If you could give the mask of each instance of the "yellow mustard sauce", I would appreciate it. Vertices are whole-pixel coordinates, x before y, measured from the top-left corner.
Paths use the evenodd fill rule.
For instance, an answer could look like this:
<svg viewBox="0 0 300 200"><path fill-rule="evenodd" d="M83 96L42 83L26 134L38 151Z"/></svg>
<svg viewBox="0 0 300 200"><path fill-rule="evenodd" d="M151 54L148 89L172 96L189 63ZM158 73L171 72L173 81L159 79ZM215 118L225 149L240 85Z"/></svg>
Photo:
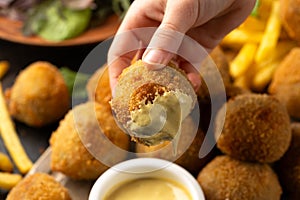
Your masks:
<svg viewBox="0 0 300 200"><path fill-rule="evenodd" d="M183 186L176 182L168 180L156 178L142 178L144 179L139 179L124 183L114 188L110 191L108 193L102 200L159 200L192 200L191 196L188 192Z"/></svg>

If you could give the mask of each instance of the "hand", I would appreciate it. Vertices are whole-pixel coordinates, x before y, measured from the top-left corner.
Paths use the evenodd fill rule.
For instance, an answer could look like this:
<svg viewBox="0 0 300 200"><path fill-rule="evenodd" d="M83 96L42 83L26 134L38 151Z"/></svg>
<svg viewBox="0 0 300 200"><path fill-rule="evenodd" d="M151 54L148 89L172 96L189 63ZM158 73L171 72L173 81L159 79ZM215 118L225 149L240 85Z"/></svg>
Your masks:
<svg viewBox="0 0 300 200"><path fill-rule="evenodd" d="M142 60L147 64L148 68L155 70L163 67L168 64L171 59L176 55L177 50L181 48L183 41L183 35L185 34L197 42L208 52L218 45L224 36L243 22L253 9L256 0L134 0L118 30L117 35L139 28L146 27L159 27L155 32L143 33L139 35L135 33L126 35L125 37L115 37L108 54L108 60L110 80L112 91L117 83L117 79L123 69L129 66L131 61L138 50L136 47L133 51L126 51L128 46L133 46L137 47L139 42L145 42L143 38L145 35L150 34L150 41L146 41L147 44L142 44L142 48L147 48L142 54ZM180 66L186 73L189 79L192 83L196 91L200 86L200 79L198 71L187 61L181 59Z"/></svg>

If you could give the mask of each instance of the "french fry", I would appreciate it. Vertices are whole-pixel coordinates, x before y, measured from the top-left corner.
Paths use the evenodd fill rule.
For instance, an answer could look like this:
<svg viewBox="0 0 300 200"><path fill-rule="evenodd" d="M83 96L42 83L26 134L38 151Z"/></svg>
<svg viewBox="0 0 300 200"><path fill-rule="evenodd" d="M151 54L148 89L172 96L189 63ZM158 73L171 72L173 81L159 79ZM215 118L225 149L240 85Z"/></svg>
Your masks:
<svg viewBox="0 0 300 200"><path fill-rule="evenodd" d="M262 33L265 29L266 22L261 20L261 19L257 17L250 16L240 25L239 29L251 31Z"/></svg>
<svg viewBox="0 0 300 200"><path fill-rule="evenodd" d="M0 79L5 75L9 68L9 62L7 61L0 61Z"/></svg>
<svg viewBox="0 0 300 200"><path fill-rule="evenodd" d="M21 173L25 174L26 173L30 170L32 166L32 162L27 155L21 143L15 130L14 125L11 119L7 109L2 89L1 81L0 83L0 134L8 151L17 167Z"/></svg>
<svg viewBox="0 0 300 200"><path fill-rule="evenodd" d="M230 47L235 48L239 48L245 44L248 43L257 43L257 44L261 42L263 36L263 32L254 31L250 31L243 29L235 29L225 36L221 43L222 46Z"/></svg>
<svg viewBox="0 0 300 200"><path fill-rule="evenodd" d="M293 41L283 41L278 43L274 52L266 59L262 62L261 63L257 63L254 70L255 70L255 74L252 81L251 86L254 90L259 92L263 90L271 80L274 72L281 61L290 51L293 48L298 45Z"/></svg>
<svg viewBox="0 0 300 200"><path fill-rule="evenodd" d="M269 17L271 10L272 6L272 2L273 4L274 0L260 0L260 3L258 11L259 15L259 18L263 21L267 21L267 20Z"/></svg>
<svg viewBox="0 0 300 200"><path fill-rule="evenodd" d="M3 153L0 152L0 171L8 172L12 172L13 170L13 165L11 161L7 155Z"/></svg>
<svg viewBox="0 0 300 200"><path fill-rule="evenodd" d="M297 43L293 41L289 40L285 41L279 41L276 47L272 53L268 56L269 57L265 59L261 62L257 63L256 62L255 69L253 70L258 71L267 66L271 63L274 62L276 62L283 59L284 56L293 48L297 46Z"/></svg>
<svg viewBox="0 0 300 200"><path fill-rule="evenodd" d="M238 54L230 64L230 66L229 71L231 76L235 78L240 76L244 74L248 69L251 64L253 63L255 54L256 53L257 45L252 43L246 43L239 52Z"/></svg>
<svg viewBox="0 0 300 200"><path fill-rule="evenodd" d="M22 176L19 174L13 174L5 172L0 172L0 188L2 189L9 190L11 189L16 185L22 180Z"/></svg>
<svg viewBox="0 0 300 200"><path fill-rule="evenodd" d="M271 80L274 72L280 63L278 60L277 62L273 62L269 64L268 65L257 72L256 73L252 80L252 84L251 88L256 91L259 92L264 90L267 85Z"/></svg>
<svg viewBox="0 0 300 200"><path fill-rule="evenodd" d="M249 77L245 75L241 75L243 76L240 76L235 79L233 84L238 87L243 88L247 90L250 90L250 84L248 78L249 80Z"/></svg>
<svg viewBox="0 0 300 200"><path fill-rule="evenodd" d="M274 2L273 0L271 13L267 22L265 31L263 35L262 39L257 51L255 58L256 63L258 63L262 61L270 55L274 50L277 44L280 34L281 30L280 11L280 4L278 0L275 1Z"/></svg>

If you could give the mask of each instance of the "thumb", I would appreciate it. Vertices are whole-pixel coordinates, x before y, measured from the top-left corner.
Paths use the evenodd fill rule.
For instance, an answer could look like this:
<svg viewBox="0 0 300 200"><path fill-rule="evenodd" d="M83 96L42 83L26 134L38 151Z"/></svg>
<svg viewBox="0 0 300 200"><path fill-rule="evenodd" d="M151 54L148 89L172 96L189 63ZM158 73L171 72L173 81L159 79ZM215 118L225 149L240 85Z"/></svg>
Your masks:
<svg viewBox="0 0 300 200"><path fill-rule="evenodd" d="M166 27L162 27L160 26L155 32L148 46L143 55L142 59L149 69L160 69L167 65L174 55L177 54L177 50L178 50L180 46L184 36L184 34L167 28Z"/></svg>
<svg viewBox="0 0 300 200"><path fill-rule="evenodd" d="M154 34L146 50L143 55L142 60L147 64L148 68L153 69L159 69L167 65L179 48L181 44L185 34L191 27L195 20L196 12L187 12L189 13L193 13L189 19L186 19L187 10L191 10L194 4L190 3L186 4L182 4L182 0L174 0L170 1L167 1L167 3L164 16L160 25Z"/></svg>

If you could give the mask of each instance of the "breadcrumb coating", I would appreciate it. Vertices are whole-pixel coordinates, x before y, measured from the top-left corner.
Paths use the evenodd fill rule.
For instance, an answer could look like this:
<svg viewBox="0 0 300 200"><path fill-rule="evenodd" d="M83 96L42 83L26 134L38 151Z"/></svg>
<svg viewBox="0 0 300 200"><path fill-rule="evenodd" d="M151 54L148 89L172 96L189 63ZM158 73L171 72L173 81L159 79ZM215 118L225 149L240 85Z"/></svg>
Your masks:
<svg viewBox="0 0 300 200"><path fill-rule="evenodd" d="M119 76L117 85L115 89L115 96L111 101L111 105L112 109L115 114L117 120L124 130L130 130L130 127L128 127L131 117L130 113L131 109L135 109L139 104L135 98L142 100L147 92L153 93L151 88L155 85L162 89L162 91L175 91L177 90L188 96L190 96L192 100L192 109L196 105L197 98L193 88L191 84L187 78L185 73L175 65L171 65L160 70L149 70L140 59L133 64L127 68L125 68L120 76ZM129 131L126 132L131 135L133 140L144 144L151 145L158 142L153 142L153 137L140 138L133 134ZM139 98L137 95L138 92L143 92ZM161 133L159 137L165 136ZM152 95L148 95L149 97Z"/></svg>
<svg viewBox="0 0 300 200"><path fill-rule="evenodd" d="M197 178L197 179L203 190L207 200L223 200L227 199L234 200L247 200L251 199L256 200L280 200L282 190L278 180L277 176L268 164L263 164L247 162L237 160L225 155L216 157L202 169Z"/></svg>
<svg viewBox="0 0 300 200"><path fill-rule="evenodd" d="M291 127L292 127L292 139L291 144L288 150L275 166L276 170L277 173L285 194L287 197L287 199L294 199L292 200L300 199L300 123L293 123Z"/></svg>
<svg viewBox="0 0 300 200"><path fill-rule="evenodd" d="M299 0L280 0L280 7L281 21L284 28L287 33L288 33L289 37L299 42L300 42L300 26L299 28L300 18L299 12L300 8L300 4Z"/></svg>
<svg viewBox="0 0 300 200"><path fill-rule="evenodd" d="M255 161L265 163L270 163L279 160L287 150L290 144L291 138L290 118L284 106L275 98L265 94L244 94L231 99L224 105L222 109L226 108L226 113L224 125L218 123L223 115L217 115L216 120L216 130L221 131L220 137L216 136L217 142L217 147L224 153L237 159L249 161Z"/></svg>
<svg viewBox="0 0 300 200"><path fill-rule="evenodd" d="M58 182L51 176L47 174L41 173L36 173L24 178L24 179L19 182L9 193L6 199L7 200L71 200L71 198L67 189Z"/></svg>
<svg viewBox="0 0 300 200"><path fill-rule="evenodd" d="M139 109L141 106L141 104L145 104L146 105L149 103L151 103L151 105L156 97L156 96L160 95L160 96L165 92L167 91L167 88L161 85L154 83L148 83L141 86L134 91L133 92L131 95L131 97L129 103L129 110L131 111Z"/></svg>
<svg viewBox="0 0 300 200"><path fill-rule="evenodd" d="M14 118L31 126L40 127L60 120L69 109L70 103L70 99L67 87L62 76L57 67L47 62L39 61L33 63L27 67L18 75L14 84L11 89L7 93L10 113Z"/></svg>
<svg viewBox="0 0 300 200"><path fill-rule="evenodd" d="M56 131L52 135L50 139L50 144L52 149L51 160L51 166L52 170L61 172L74 179L80 179L93 180L110 167L99 161L97 156L107 157L113 163L125 159L127 155L126 151L120 154L114 154L113 150L108 147L105 139L107 138L115 145L119 148L126 150L129 148L129 139L126 134L115 128L117 127L112 116L103 107L96 103L91 102L87 102L77 106L70 110L60 124Z"/></svg>
<svg viewBox="0 0 300 200"><path fill-rule="evenodd" d="M275 72L271 83L268 89L268 92L276 97L287 109L290 116L296 118L300 118L300 106L299 102L300 96L300 67L299 69L300 61L300 48L293 48L290 52L283 60L278 67Z"/></svg>

